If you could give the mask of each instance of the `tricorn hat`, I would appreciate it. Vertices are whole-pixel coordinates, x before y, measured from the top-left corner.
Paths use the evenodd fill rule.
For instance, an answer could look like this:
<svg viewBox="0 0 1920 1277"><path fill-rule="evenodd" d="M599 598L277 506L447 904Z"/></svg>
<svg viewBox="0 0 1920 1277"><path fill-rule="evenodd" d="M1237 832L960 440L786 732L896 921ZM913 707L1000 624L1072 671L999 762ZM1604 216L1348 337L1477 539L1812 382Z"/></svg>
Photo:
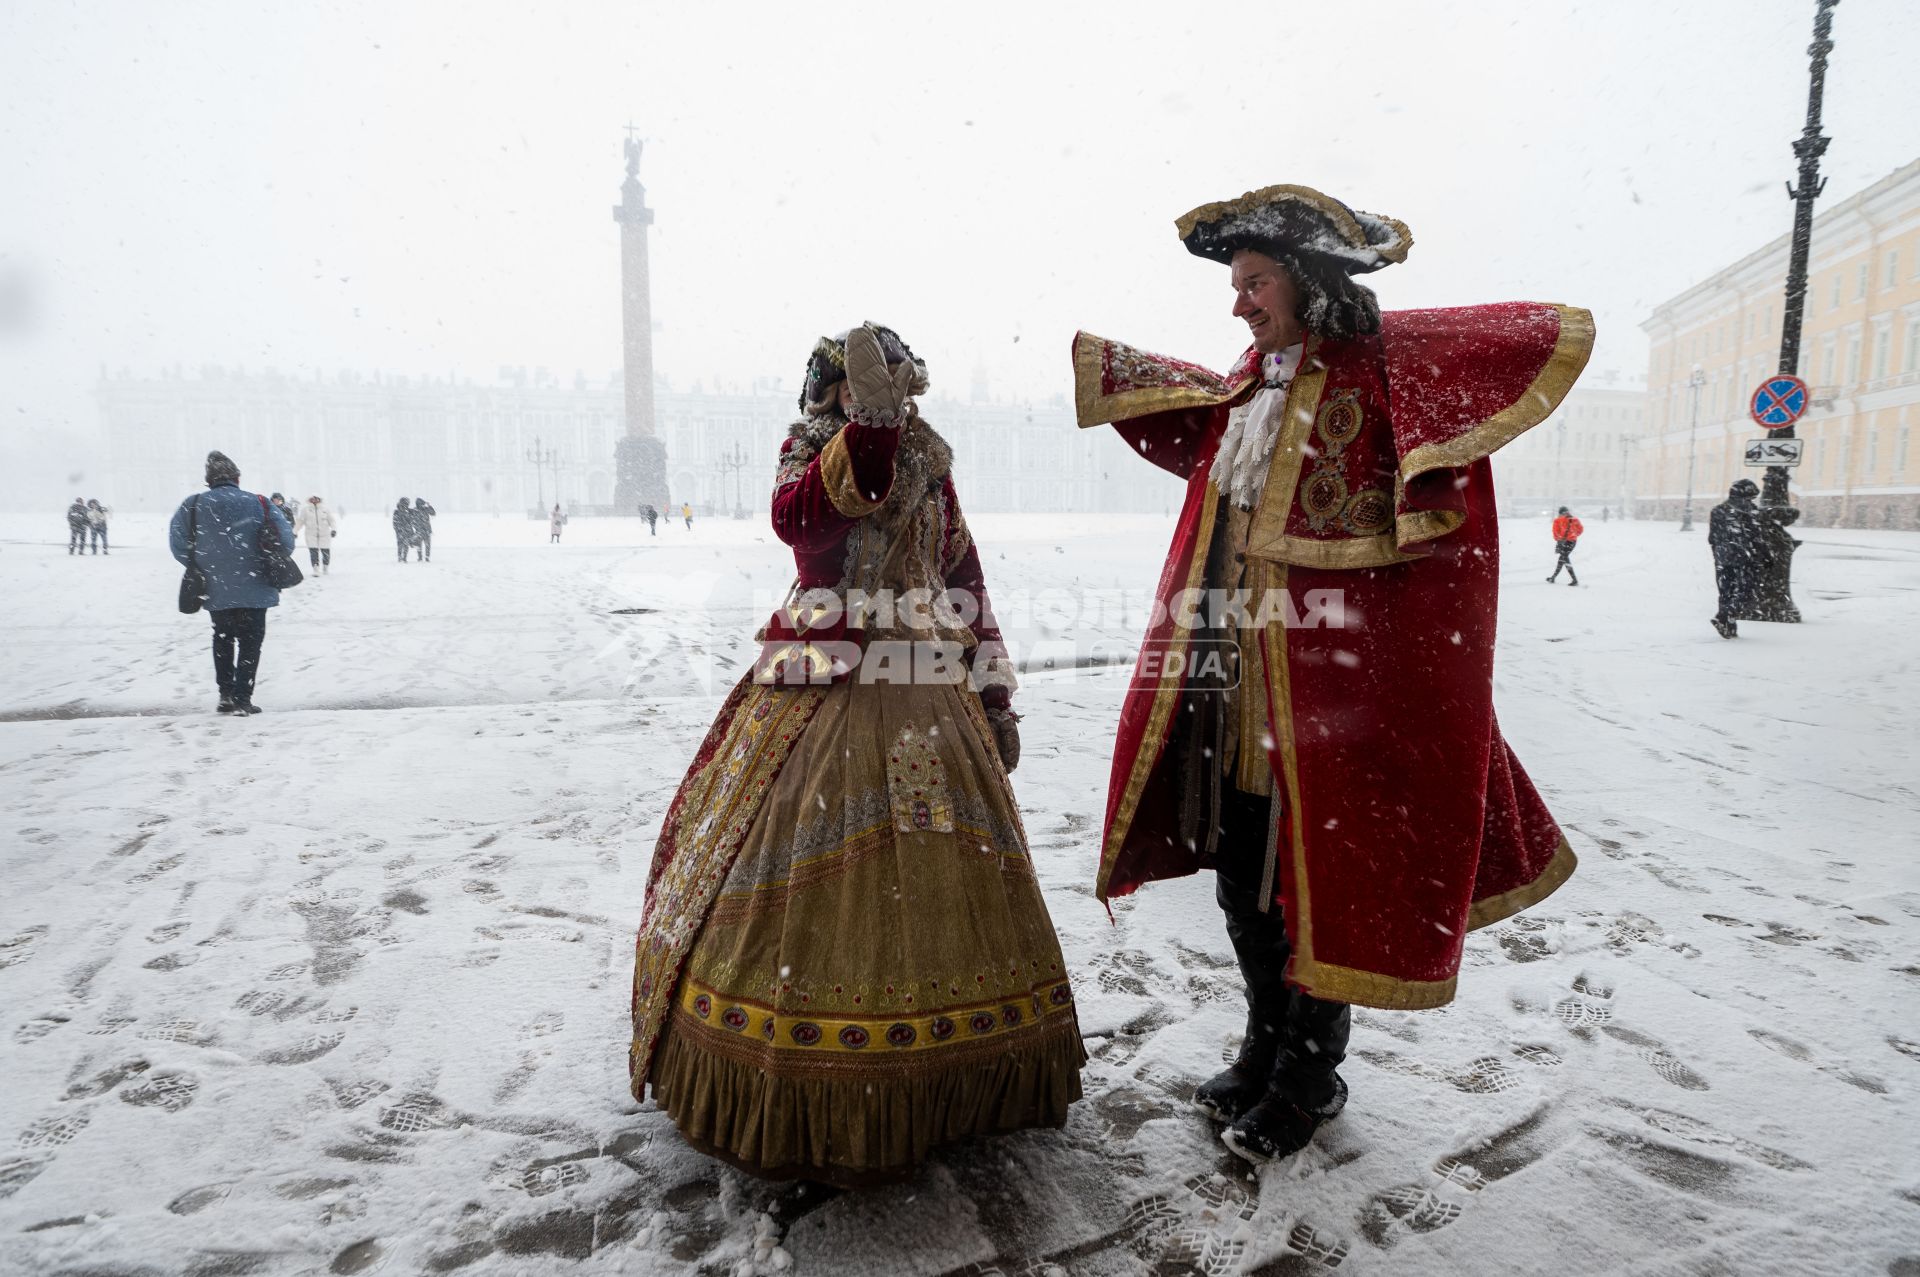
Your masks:
<svg viewBox="0 0 1920 1277"><path fill-rule="evenodd" d="M1248 248L1275 256L1307 255L1320 258L1347 275L1365 274L1405 260L1413 241L1408 227L1396 219L1358 211L1312 188L1295 185L1274 185L1244 194L1236 199L1202 205L1177 219L1176 228L1190 253L1227 263L1235 252Z"/></svg>

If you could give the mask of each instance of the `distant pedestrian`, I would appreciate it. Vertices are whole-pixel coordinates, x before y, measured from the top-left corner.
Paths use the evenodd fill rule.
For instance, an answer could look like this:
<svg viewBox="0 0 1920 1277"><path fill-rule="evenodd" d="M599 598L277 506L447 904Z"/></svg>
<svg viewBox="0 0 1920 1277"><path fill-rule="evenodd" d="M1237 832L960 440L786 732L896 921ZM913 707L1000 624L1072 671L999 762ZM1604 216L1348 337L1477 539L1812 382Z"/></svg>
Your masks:
<svg viewBox="0 0 1920 1277"><path fill-rule="evenodd" d="M86 550L87 539L91 524L87 508L82 498L76 497L66 511L66 515L70 534L69 555L84 554Z"/></svg>
<svg viewBox="0 0 1920 1277"><path fill-rule="evenodd" d="M659 511L651 504L646 504L642 509L642 514L649 526L650 535L657 535L657 523L659 516Z"/></svg>
<svg viewBox="0 0 1920 1277"><path fill-rule="evenodd" d="M93 553L110 553L108 537L108 522L111 510L96 499L89 499L86 504Z"/></svg>
<svg viewBox="0 0 1920 1277"><path fill-rule="evenodd" d="M1569 586L1579 585L1570 558L1584 529L1580 520L1571 513L1568 507L1562 506L1552 524L1552 533L1557 553L1557 559L1553 574L1545 579L1550 583L1554 582L1563 567L1569 573Z"/></svg>
<svg viewBox="0 0 1920 1277"><path fill-rule="evenodd" d="M299 510L296 520L296 531L306 537L311 568L323 574L330 571L331 542L337 534L336 519L319 495L312 495Z"/></svg>
<svg viewBox="0 0 1920 1277"><path fill-rule="evenodd" d="M552 510L549 522L550 544L560 544L562 528L566 521L566 517L563 513L560 505L556 503Z"/></svg>
<svg viewBox="0 0 1920 1277"><path fill-rule="evenodd" d="M407 562L409 549L413 546L416 535L416 525L412 506L407 498L398 499L392 515L392 525L396 541L398 561L402 563Z"/></svg>
<svg viewBox="0 0 1920 1277"><path fill-rule="evenodd" d="M432 534L432 519L438 511L422 497L416 497L414 501L413 514L417 558L431 562Z"/></svg>
<svg viewBox="0 0 1920 1277"><path fill-rule="evenodd" d="M1606 506L1603 506L1602 513L1602 518L1603 524L1610 522L1610 507Z"/></svg>
<svg viewBox="0 0 1920 1277"><path fill-rule="evenodd" d="M689 504L683 502L682 509L682 515L684 519L686 528L690 530L693 524L692 512Z"/></svg>
<svg viewBox="0 0 1920 1277"><path fill-rule="evenodd" d="M264 497L238 488L238 466L221 452L209 452L205 468L206 491L185 499L170 520L171 553L182 565L199 568L205 583L205 605L212 623L214 668L219 691L218 712L249 715L260 712L253 699L268 609L278 605L280 591L269 583L263 563L263 533L270 527L277 544L273 552L291 556L294 533L285 516Z"/></svg>
<svg viewBox="0 0 1920 1277"><path fill-rule="evenodd" d="M287 502L282 493L275 492L270 494L269 501L282 515L295 530L296 539L298 534L297 510Z"/></svg>
<svg viewBox="0 0 1920 1277"><path fill-rule="evenodd" d="M1738 638L1737 619L1748 613L1753 602L1759 574L1765 531L1755 499L1759 493L1758 485L1749 479L1740 479L1731 486L1727 501L1713 507L1709 519L1708 543L1713 556L1717 593L1717 611L1710 622L1723 639Z"/></svg>

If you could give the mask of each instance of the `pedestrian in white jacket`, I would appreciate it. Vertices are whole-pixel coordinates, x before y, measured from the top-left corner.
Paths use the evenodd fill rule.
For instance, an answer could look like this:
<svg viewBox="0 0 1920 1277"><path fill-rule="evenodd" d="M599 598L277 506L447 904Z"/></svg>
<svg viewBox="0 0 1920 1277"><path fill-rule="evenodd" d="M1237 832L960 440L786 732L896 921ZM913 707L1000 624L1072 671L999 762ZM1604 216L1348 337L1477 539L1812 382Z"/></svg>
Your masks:
<svg viewBox="0 0 1920 1277"><path fill-rule="evenodd" d="M312 570L325 574L330 571L331 543L337 533L335 516L318 495L312 495L300 507L295 523L297 532L306 538Z"/></svg>

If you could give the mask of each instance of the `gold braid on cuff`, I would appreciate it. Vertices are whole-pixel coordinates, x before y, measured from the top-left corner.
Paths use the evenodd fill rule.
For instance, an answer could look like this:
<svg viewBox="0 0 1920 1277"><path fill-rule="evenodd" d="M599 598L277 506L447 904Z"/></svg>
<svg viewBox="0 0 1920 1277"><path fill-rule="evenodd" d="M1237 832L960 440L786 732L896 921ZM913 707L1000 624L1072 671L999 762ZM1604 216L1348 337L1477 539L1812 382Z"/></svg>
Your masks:
<svg viewBox="0 0 1920 1277"><path fill-rule="evenodd" d="M850 519L862 518L878 510L884 502L884 493L879 500L870 500L861 493L854 476L852 461L845 442L844 433L834 435L822 451L819 460L821 477L828 496L835 509L843 516Z"/></svg>

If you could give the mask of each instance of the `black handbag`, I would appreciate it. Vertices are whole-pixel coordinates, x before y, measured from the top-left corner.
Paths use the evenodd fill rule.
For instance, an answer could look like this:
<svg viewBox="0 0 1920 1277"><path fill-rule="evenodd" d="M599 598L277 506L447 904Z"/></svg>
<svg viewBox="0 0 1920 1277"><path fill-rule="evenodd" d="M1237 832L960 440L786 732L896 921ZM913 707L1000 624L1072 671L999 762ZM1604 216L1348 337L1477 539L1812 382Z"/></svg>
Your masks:
<svg viewBox="0 0 1920 1277"><path fill-rule="evenodd" d="M187 562L180 584L178 602L179 611L184 614L192 614L200 611L209 592L204 574L200 569L194 556L197 539L197 516L198 496L190 504L190 526Z"/></svg>
<svg viewBox="0 0 1920 1277"><path fill-rule="evenodd" d="M268 584L276 589L288 589L304 581L304 575L288 549L283 549L266 498L257 496L262 508L263 525L258 537L257 546L262 559L264 576Z"/></svg>

